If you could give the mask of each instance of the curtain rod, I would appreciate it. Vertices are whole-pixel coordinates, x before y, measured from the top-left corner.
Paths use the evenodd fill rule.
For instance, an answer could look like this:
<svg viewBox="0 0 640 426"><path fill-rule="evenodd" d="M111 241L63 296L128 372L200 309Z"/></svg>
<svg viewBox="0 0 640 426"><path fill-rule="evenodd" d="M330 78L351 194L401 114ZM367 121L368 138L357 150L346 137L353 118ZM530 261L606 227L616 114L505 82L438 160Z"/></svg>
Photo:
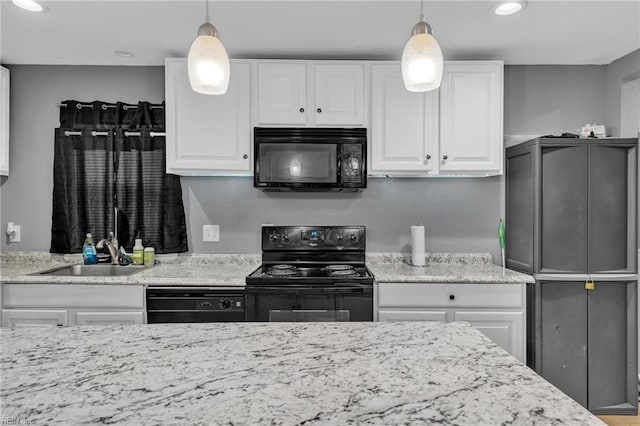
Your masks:
<svg viewBox="0 0 640 426"><path fill-rule="evenodd" d="M83 104L79 103L75 105L77 109L88 108L93 108L93 104ZM108 108L116 108L118 104L102 104L101 109L105 110ZM123 110L133 109L137 108L137 105L133 106L125 105L123 105ZM67 104L63 103L59 103L61 104L56 104L56 107L67 107ZM161 109L165 107L161 106L155 106L151 105L150 107L153 109Z"/></svg>
<svg viewBox="0 0 640 426"><path fill-rule="evenodd" d="M65 131L64 134L66 136L81 136L83 132L77 131ZM106 132L92 131L90 136L108 136L111 132ZM124 133L125 137L136 136L140 136L141 132L133 132L125 131ZM150 137L162 136L166 136L166 132L153 132L153 131L149 133Z"/></svg>

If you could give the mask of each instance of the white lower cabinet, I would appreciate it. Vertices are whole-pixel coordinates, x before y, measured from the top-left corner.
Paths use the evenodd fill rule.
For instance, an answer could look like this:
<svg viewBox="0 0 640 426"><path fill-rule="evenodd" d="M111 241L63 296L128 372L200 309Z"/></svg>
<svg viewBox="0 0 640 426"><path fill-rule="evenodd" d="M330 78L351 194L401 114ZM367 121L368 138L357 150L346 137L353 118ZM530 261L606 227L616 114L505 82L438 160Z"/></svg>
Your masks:
<svg viewBox="0 0 640 426"><path fill-rule="evenodd" d="M77 312L75 316L75 325L98 325L121 324L127 324L131 325L136 324L144 324L144 312Z"/></svg>
<svg viewBox="0 0 640 426"><path fill-rule="evenodd" d="M2 309L2 327L7 328L40 327L46 326L50 327L61 326L69 326L69 316L67 310L52 310L20 309Z"/></svg>
<svg viewBox="0 0 640 426"><path fill-rule="evenodd" d="M145 324L145 309L144 287L140 285L84 285L50 284L2 284L2 328L9 328L43 326L97 325L120 324Z"/></svg>
<svg viewBox="0 0 640 426"><path fill-rule="evenodd" d="M466 321L479 330L494 342L521 361L525 362L526 345L525 324L525 284L455 284L427 283L384 283L377 283L377 306L376 317L378 321Z"/></svg>

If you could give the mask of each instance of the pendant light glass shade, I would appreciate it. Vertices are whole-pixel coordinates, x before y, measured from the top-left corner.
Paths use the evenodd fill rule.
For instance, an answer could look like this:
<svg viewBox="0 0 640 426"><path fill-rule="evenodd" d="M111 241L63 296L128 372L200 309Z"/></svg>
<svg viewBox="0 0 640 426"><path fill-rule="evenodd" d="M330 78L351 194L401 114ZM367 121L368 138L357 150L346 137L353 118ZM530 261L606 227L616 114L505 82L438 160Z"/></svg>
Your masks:
<svg viewBox="0 0 640 426"><path fill-rule="evenodd" d="M441 49L437 40L433 37L430 26L423 19L414 26L411 37L405 46L402 57L402 71L403 79L406 89L413 92L423 92L436 89L440 87L443 71L443 57Z"/></svg>
<svg viewBox="0 0 640 426"><path fill-rule="evenodd" d="M210 24L207 15L205 23L201 25L198 31L198 36L191 45L188 55L188 74L190 83L193 90L199 93L211 95L218 95L226 93L228 87L230 75L230 64L228 55L223 45L218 37L217 31L214 26Z"/></svg>

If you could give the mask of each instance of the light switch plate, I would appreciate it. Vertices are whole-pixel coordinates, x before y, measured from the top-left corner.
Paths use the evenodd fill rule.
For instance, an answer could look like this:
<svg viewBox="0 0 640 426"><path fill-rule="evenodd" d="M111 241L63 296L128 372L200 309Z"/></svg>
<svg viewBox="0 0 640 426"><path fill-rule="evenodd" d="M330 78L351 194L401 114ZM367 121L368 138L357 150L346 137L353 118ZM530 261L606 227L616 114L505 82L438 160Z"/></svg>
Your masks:
<svg viewBox="0 0 640 426"><path fill-rule="evenodd" d="M203 225L203 242L219 242L220 240L220 229L219 225Z"/></svg>

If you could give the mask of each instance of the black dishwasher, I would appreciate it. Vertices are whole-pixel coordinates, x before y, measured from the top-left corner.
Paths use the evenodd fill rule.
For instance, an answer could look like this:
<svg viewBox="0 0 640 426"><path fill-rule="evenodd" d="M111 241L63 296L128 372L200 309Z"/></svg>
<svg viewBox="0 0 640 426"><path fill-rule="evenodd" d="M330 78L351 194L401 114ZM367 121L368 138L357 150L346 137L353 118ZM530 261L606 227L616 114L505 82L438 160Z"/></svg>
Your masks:
<svg viewBox="0 0 640 426"><path fill-rule="evenodd" d="M147 316L147 323L179 323L224 322L236 322L245 321L245 310L244 293L241 289L225 287L159 287L149 286L146 290Z"/></svg>

